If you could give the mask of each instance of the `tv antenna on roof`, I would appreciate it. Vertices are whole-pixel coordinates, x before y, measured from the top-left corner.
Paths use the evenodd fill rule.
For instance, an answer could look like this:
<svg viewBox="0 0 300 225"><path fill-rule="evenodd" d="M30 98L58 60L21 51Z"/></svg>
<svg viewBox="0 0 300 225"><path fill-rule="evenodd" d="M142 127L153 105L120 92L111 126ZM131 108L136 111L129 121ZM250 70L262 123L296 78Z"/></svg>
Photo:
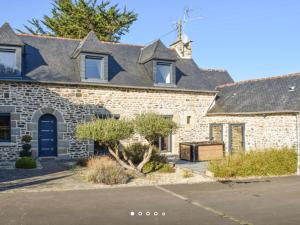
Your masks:
<svg viewBox="0 0 300 225"><path fill-rule="evenodd" d="M190 41L187 35L185 34L184 29L185 24L189 23L190 22L202 19L204 18L200 16L198 17L190 18L190 12L193 10L188 7L185 7L184 9L184 13L183 18L179 19L177 23L176 24L177 34L177 38L178 40L182 40L185 44L189 42Z"/></svg>

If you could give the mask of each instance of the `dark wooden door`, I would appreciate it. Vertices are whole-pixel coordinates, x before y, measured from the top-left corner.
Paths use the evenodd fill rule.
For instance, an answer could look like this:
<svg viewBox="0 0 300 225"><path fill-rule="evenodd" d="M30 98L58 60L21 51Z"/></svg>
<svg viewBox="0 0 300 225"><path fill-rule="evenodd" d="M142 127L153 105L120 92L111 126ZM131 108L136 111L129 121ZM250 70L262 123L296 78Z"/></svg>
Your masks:
<svg viewBox="0 0 300 225"><path fill-rule="evenodd" d="M233 124L229 125L229 148L231 153L235 153L240 152L245 150L245 145L244 140L245 142L245 137L244 124Z"/></svg>
<svg viewBox="0 0 300 225"><path fill-rule="evenodd" d="M57 156L57 123L56 118L52 115L48 114L44 114L39 120L39 148L39 156L42 157L53 156Z"/></svg>

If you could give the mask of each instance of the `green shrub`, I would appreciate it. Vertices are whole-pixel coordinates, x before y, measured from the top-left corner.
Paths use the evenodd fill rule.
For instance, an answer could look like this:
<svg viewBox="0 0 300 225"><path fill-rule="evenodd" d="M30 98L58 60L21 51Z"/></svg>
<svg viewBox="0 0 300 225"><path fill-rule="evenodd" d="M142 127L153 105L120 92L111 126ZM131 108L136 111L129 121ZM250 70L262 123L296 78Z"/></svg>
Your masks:
<svg viewBox="0 0 300 225"><path fill-rule="evenodd" d="M192 177L194 176L193 171L190 169L182 169L182 170L181 174L183 178L187 178Z"/></svg>
<svg viewBox="0 0 300 225"><path fill-rule="evenodd" d="M167 157L164 155L160 154L160 150L158 148L154 148L152 154L150 161L160 162L161 163L167 163Z"/></svg>
<svg viewBox="0 0 300 225"><path fill-rule="evenodd" d="M31 142L32 138L30 135L26 135L22 136L22 140L21 138L22 142L28 143Z"/></svg>
<svg viewBox="0 0 300 225"><path fill-rule="evenodd" d="M36 168L36 161L30 157L23 157L19 159L16 162L15 166L16 168L29 169Z"/></svg>
<svg viewBox="0 0 300 225"><path fill-rule="evenodd" d="M157 171L159 172L166 173L171 173L175 172L175 170L173 166L167 163L159 162L155 161L151 161L147 163L143 166L142 172L146 174L149 173Z"/></svg>
<svg viewBox="0 0 300 225"><path fill-rule="evenodd" d="M22 145L22 149L24 150L20 151L19 156L22 157L31 157L32 153L30 150L32 146L31 147L30 141L31 143L32 137L29 135L26 135L22 136L22 141L24 144Z"/></svg>
<svg viewBox="0 0 300 225"><path fill-rule="evenodd" d="M142 170L142 172L146 174L149 173L157 171L161 169L166 165L164 164L168 165L166 156L160 154L160 152L157 148L153 150L151 158L149 162L145 164ZM168 167L167 165L166 167ZM165 170L167 170L166 168Z"/></svg>
<svg viewBox="0 0 300 225"><path fill-rule="evenodd" d="M158 172L165 173L174 173L175 171L175 169L173 165L166 163L164 164L162 164L162 166L158 171Z"/></svg>
<svg viewBox="0 0 300 225"><path fill-rule="evenodd" d="M279 149L268 149L251 151L247 153L241 154L236 154L217 161L211 161L208 168L217 177L234 177L239 176L243 177L250 176L264 176L281 175L292 174L296 172L297 162L297 155L295 149L287 148L283 148Z"/></svg>
<svg viewBox="0 0 300 225"><path fill-rule="evenodd" d="M126 173L124 169L116 162L110 158L105 156L101 156L103 157L94 157L89 159L87 163L87 170L85 176L88 181L96 183L102 183L110 185L117 184L122 184L127 183L129 177Z"/></svg>
<svg viewBox="0 0 300 225"><path fill-rule="evenodd" d="M124 148L124 151L129 159L135 164L137 165L138 164L143 160L143 156L145 152L149 149L149 145L143 144L138 142L129 145Z"/></svg>
<svg viewBox="0 0 300 225"><path fill-rule="evenodd" d="M143 160L143 156L145 152L149 149L149 145L140 143L133 143L124 148L124 150L129 159L131 159L132 162L137 165L138 164ZM167 160L166 156L160 154L160 152L158 148L154 148L152 152L151 158L150 161L165 163L167 162Z"/></svg>
<svg viewBox="0 0 300 225"><path fill-rule="evenodd" d="M163 163L153 161L149 161L149 162L145 164L142 170L142 172L146 174L149 173L154 172L160 169L163 165Z"/></svg>

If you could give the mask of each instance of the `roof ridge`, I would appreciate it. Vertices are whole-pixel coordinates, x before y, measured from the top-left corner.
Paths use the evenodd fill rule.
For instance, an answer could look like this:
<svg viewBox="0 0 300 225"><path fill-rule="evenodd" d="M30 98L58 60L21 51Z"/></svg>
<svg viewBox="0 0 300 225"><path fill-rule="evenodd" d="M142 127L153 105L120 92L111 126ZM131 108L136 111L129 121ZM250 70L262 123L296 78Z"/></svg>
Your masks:
<svg viewBox="0 0 300 225"><path fill-rule="evenodd" d="M291 73L283 75L280 75L268 77L253 79L245 80L237 82L225 84L217 86L216 88L222 88L226 87L235 86L240 84L253 83L259 81L274 80L279 79L283 79L288 77L299 76L300 76L300 72L294 72L296 73Z"/></svg>
<svg viewBox="0 0 300 225"><path fill-rule="evenodd" d="M75 38L59 37L47 35L42 35L26 34L17 34L17 36L24 36L40 38L50 38L54 39L67 40L82 41L84 38L83 39ZM102 43L112 44L121 45L129 46L142 47L140 48L145 47L145 45L131 44L122 43L110 41L104 41L98 40Z"/></svg>
<svg viewBox="0 0 300 225"><path fill-rule="evenodd" d="M207 68L199 67L200 69L213 72L227 72L229 71L225 69L211 68Z"/></svg>

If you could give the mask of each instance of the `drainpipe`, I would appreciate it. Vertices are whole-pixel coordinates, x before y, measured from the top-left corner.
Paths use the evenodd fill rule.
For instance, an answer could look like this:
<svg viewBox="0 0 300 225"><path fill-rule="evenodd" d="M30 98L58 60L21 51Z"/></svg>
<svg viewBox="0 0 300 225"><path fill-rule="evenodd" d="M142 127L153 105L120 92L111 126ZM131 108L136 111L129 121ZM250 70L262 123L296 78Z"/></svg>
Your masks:
<svg viewBox="0 0 300 225"><path fill-rule="evenodd" d="M300 120L299 115L300 115L298 112L296 115L296 127L297 143L297 174L300 175L300 131L299 128L300 130L299 122Z"/></svg>

